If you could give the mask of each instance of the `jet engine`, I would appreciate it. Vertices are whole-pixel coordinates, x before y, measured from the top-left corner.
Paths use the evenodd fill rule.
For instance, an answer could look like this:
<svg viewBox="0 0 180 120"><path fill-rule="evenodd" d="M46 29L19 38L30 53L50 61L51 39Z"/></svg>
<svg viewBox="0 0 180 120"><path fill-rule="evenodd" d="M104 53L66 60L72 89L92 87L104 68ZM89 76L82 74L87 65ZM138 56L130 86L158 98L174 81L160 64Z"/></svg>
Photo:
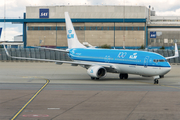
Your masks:
<svg viewBox="0 0 180 120"><path fill-rule="evenodd" d="M88 68L87 72L91 77L92 79L99 78L100 78L106 75L106 69L104 67L100 66L92 66Z"/></svg>

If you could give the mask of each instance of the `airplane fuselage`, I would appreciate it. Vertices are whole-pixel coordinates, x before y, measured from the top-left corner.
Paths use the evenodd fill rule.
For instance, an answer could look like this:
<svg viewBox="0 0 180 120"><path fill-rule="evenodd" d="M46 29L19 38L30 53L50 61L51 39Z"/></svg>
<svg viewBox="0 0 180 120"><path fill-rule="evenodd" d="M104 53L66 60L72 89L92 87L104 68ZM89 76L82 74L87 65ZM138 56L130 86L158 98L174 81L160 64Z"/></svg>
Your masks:
<svg viewBox="0 0 180 120"><path fill-rule="evenodd" d="M126 50L105 49L99 49L81 48L73 48L75 49L70 49L69 53L69 57L73 60L78 61L84 61L94 63L98 63L111 64L114 69L116 69L116 72L121 73L137 74L139 75L146 76L150 76L163 75L169 72L171 68L170 64L167 61L164 57L156 53L144 51Z"/></svg>

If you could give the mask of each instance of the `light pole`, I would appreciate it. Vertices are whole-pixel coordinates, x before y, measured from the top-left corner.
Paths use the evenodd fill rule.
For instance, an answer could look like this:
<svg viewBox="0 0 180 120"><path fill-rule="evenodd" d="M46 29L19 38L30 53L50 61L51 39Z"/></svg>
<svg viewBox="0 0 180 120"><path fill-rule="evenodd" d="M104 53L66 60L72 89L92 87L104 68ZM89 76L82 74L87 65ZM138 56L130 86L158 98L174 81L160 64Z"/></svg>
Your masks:
<svg viewBox="0 0 180 120"><path fill-rule="evenodd" d="M45 45L45 40L46 36L44 36L44 47Z"/></svg>

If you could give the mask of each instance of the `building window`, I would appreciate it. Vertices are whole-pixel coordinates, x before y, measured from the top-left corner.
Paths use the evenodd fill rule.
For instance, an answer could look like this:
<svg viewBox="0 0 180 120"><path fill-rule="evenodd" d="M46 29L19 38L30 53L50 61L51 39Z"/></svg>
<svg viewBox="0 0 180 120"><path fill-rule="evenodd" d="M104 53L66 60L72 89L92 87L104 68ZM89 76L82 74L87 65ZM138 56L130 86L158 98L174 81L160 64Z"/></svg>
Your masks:
<svg viewBox="0 0 180 120"><path fill-rule="evenodd" d="M135 31L138 31L138 27L133 27L134 32Z"/></svg>
<svg viewBox="0 0 180 120"><path fill-rule="evenodd" d="M57 30L63 30L63 27L57 27Z"/></svg>
<svg viewBox="0 0 180 120"><path fill-rule="evenodd" d="M103 27L99 27L98 25L97 30L103 30Z"/></svg>
<svg viewBox="0 0 180 120"><path fill-rule="evenodd" d="M120 30L120 27L115 27L115 30Z"/></svg>
<svg viewBox="0 0 180 120"><path fill-rule="evenodd" d="M86 28L85 26L85 30L91 30L91 27L87 26Z"/></svg>
<svg viewBox="0 0 180 120"><path fill-rule="evenodd" d="M44 30L51 30L51 27L44 27Z"/></svg>
<svg viewBox="0 0 180 120"><path fill-rule="evenodd" d="M80 30L84 30L84 27L79 27Z"/></svg>
<svg viewBox="0 0 180 120"><path fill-rule="evenodd" d="M114 27L109 27L109 30L114 30Z"/></svg>
<svg viewBox="0 0 180 120"><path fill-rule="evenodd" d="M139 27L139 30L142 31L144 30L144 27Z"/></svg>
<svg viewBox="0 0 180 120"><path fill-rule="evenodd" d="M121 27L121 30L126 30L126 27Z"/></svg>
<svg viewBox="0 0 180 120"><path fill-rule="evenodd" d="M39 27L34 27L34 30L39 30Z"/></svg>
<svg viewBox="0 0 180 120"><path fill-rule="evenodd" d="M97 30L96 27L92 26L94 27L91 27L91 30Z"/></svg>
<svg viewBox="0 0 180 120"><path fill-rule="evenodd" d="M44 27L39 27L39 30L44 30Z"/></svg>
<svg viewBox="0 0 180 120"><path fill-rule="evenodd" d="M34 27L28 27L28 30L34 30Z"/></svg>
<svg viewBox="0 0 180 120"><path fill-rule="evenodd" d="M103 27L103 30L109 30L109 27Z"/></svg>
<svg viewBox="0 0 180 120"><path fill-rule="evenodd" d="M51 30L56 30L56 27L51 27Z"/></svg>
<svg viewBox="0 0 180 120"><path fill-rule="evenodd" d="M127 27L127 30L133 30L133 28L131 27Z"/></svg>
<svg viewBox="0 0 180 120"><path fill-rule="evenodd" d="M106 27L108 26L75 26L74 29L77 30L115 30L113 29L118 30L124 31L122 30L129 31L144 31L145 29L145 27L135 27L127 26L129 27L123 26L124 27L116 26L117 27L111 26ZM30 26L26 28L28 29L26 30L64 30L62 31L66 30L66 26L61 26L55 27L57 26L51 26L47 27L47 26L42 27L41 25L41 27L35 26Z"/></svg>
<svg viewBox="0 0 180 120"><path fill-rule="evenodd" d="M75 30L79 30L79 27L74 27Z"/></svg>

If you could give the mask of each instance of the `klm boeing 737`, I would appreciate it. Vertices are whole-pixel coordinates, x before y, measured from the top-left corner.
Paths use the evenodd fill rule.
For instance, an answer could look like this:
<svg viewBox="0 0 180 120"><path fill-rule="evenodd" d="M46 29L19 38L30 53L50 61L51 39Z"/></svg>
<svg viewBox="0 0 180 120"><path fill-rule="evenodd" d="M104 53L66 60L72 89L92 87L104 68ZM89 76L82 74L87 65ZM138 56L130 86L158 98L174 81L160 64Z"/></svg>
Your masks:
<svg viewBox="0 0 180 120"><path fill-rule="evenodd" d="M4 47L5 50L8 56L13 58L20 59L36 60L43 61L48 61L55 62L58 64L66 63L75 66L79 65L87 69L87 72L91 78L92 79L98 79L106 76L107 72L114 73L118 73L120 79L128 79L128 74L134 74L147 77L154 77L154 84L158 84L158 79L168 73L171 69L171 67L167 60L168 59L179 57L178 48L177 49L177 44L175 44L175 55L171 57L166 58L159 54L151 52L134 50L124 50L110 49L88 48L84 46L84 45L79 42L70 18L68 12L65 12L66 30L67 34L68 48L67 50L54 49L48 48L41 48L43 49L47 49L59 51L66 52L71 59L73 60L71 61L64 61L56 60L42 59L30 58L20 57L10 56L5 46Z"/></svg>

